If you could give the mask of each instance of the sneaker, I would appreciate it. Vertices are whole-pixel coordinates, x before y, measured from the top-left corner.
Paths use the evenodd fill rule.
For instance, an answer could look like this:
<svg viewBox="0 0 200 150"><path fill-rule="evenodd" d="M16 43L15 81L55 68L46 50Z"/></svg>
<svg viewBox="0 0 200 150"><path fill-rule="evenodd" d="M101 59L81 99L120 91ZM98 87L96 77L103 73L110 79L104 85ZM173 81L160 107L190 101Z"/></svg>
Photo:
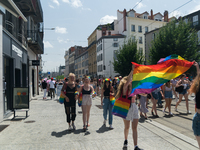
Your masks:
<svg viewBox="0 0 200 150"><path fill-rule="evenodd" d="M165 109L163 109L162 113L163 111L163 115L165 115Z"/></svg>
<svg viewBox="0 0 200 150"><path fill-rule="evenodd" d="M103 125L106 125L106 120L104 120L103 123Z"/></svg>
<svg viewBox="0 0 200 150"><path fill-rule="evenodd" d="M155 118L159 118L159 116L157 115L155 115Z"/></svg>
<svg viewBox="0 0 200 150"><path fill-rule="evenodd" d="M172 114L170 111L169 116L173 116L173 112Z"/></svg>
<svg viewBox="0 0 200 150"><path fill-rule="evenodd" d="M73 124L72 123L73 130L76 130L76 126Z"/></svg>
<svg viewBox="0 0 200 150"><path fill-rule="evenodd" d="M187 111L187 114L191 114L191 112L189 111Z"/></svg>
<svg viewBox="0 0 200 150"><path fill-rule="evenodd" d="M154 116L154 112L150 112L152 113L152 116Z"/></svg>
<svg viewBox="0 0 200 150"><path fill-rule="evenodd" d="M177 108L175 108L175 111L178 112Z"/></svg>
<svg viewBox="0 0 200 150"><path fill-rule="evenodd" d="M72 130L72 128L70 124L68 130Z"/></svg>
<svg viewBox="0 0 200 150"><path fill-rule="evenodd" d="M133 149L136 150L142 150L137 146Z"/></svg>
<svg viewBox="0 0 200 150"><path fill-rule="evenodd" d="M109 127L109 129L114 129L111 124Z"/></svg>
<svg viewBox="0 0 200 150"><path fill-rule="evenodd" d="M128 141L126 139L124 142L124 147L125 149L128 145Z"/></svg>

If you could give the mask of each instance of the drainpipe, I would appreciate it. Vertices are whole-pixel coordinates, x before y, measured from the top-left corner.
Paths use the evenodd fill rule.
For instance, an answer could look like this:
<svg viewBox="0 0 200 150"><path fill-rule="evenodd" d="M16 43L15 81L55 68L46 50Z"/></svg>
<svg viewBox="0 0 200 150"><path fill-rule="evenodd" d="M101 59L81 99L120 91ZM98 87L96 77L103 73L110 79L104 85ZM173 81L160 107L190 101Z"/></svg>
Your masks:
<svg viewBox="0 0 200 150"><path fill-rule="evenodd" d="M36 84L37 88L37 95L39 95L39 79L38 75L39 77L38 67L37 65L37 86ZM36 60L38 60L38 53L36 56Z"/></svg>

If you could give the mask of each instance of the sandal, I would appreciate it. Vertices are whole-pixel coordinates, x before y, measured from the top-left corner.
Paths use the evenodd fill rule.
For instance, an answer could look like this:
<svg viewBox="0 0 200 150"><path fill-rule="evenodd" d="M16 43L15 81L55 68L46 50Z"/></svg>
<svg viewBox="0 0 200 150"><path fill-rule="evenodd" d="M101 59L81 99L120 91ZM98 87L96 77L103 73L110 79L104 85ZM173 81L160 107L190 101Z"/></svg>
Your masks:
<svg viewBox="0 0 200 150"><path fill-rule="evenodd" d="M84 124L83 129L84 133L86 130L86 126Z"/></svg>

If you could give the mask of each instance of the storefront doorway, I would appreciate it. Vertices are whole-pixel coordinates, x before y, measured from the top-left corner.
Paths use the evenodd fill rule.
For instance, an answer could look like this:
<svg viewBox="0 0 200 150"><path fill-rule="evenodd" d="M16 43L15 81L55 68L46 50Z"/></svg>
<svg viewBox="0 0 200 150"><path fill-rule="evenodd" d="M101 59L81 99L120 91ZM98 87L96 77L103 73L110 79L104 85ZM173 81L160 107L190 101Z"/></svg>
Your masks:
<svg viewBox="0 0 200 150"><path fill-rule="evenodd" d="M32 71L32 95L34 98L35 92L35 79L34 75L35 73L33 69Z"/></svg>
<svg viewBox="0 0 200 150"><path fill-rule="evenodd" d="M4 89L4 112L5 114L8 110L12 110L12 94L13 96L12 90L14 85L13 76L13 59L12 59L8 57L4 57L4 87L3 85Z"/></svg>

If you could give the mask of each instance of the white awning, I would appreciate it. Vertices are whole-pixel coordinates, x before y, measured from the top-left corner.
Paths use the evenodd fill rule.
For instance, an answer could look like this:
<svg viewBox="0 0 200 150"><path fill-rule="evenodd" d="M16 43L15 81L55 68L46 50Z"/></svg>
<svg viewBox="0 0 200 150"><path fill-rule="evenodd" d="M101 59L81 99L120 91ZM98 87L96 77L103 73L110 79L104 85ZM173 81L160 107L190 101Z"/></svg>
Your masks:
<svg viewBox="0 0 200 150"><path fill-rule="evenodd" d="M0 5L2 5L5 9L11 13L16 17L21 17L26 23L27 21L27 19L26 18L19 9L13 1L14 0L0 0Z"/></svg>

